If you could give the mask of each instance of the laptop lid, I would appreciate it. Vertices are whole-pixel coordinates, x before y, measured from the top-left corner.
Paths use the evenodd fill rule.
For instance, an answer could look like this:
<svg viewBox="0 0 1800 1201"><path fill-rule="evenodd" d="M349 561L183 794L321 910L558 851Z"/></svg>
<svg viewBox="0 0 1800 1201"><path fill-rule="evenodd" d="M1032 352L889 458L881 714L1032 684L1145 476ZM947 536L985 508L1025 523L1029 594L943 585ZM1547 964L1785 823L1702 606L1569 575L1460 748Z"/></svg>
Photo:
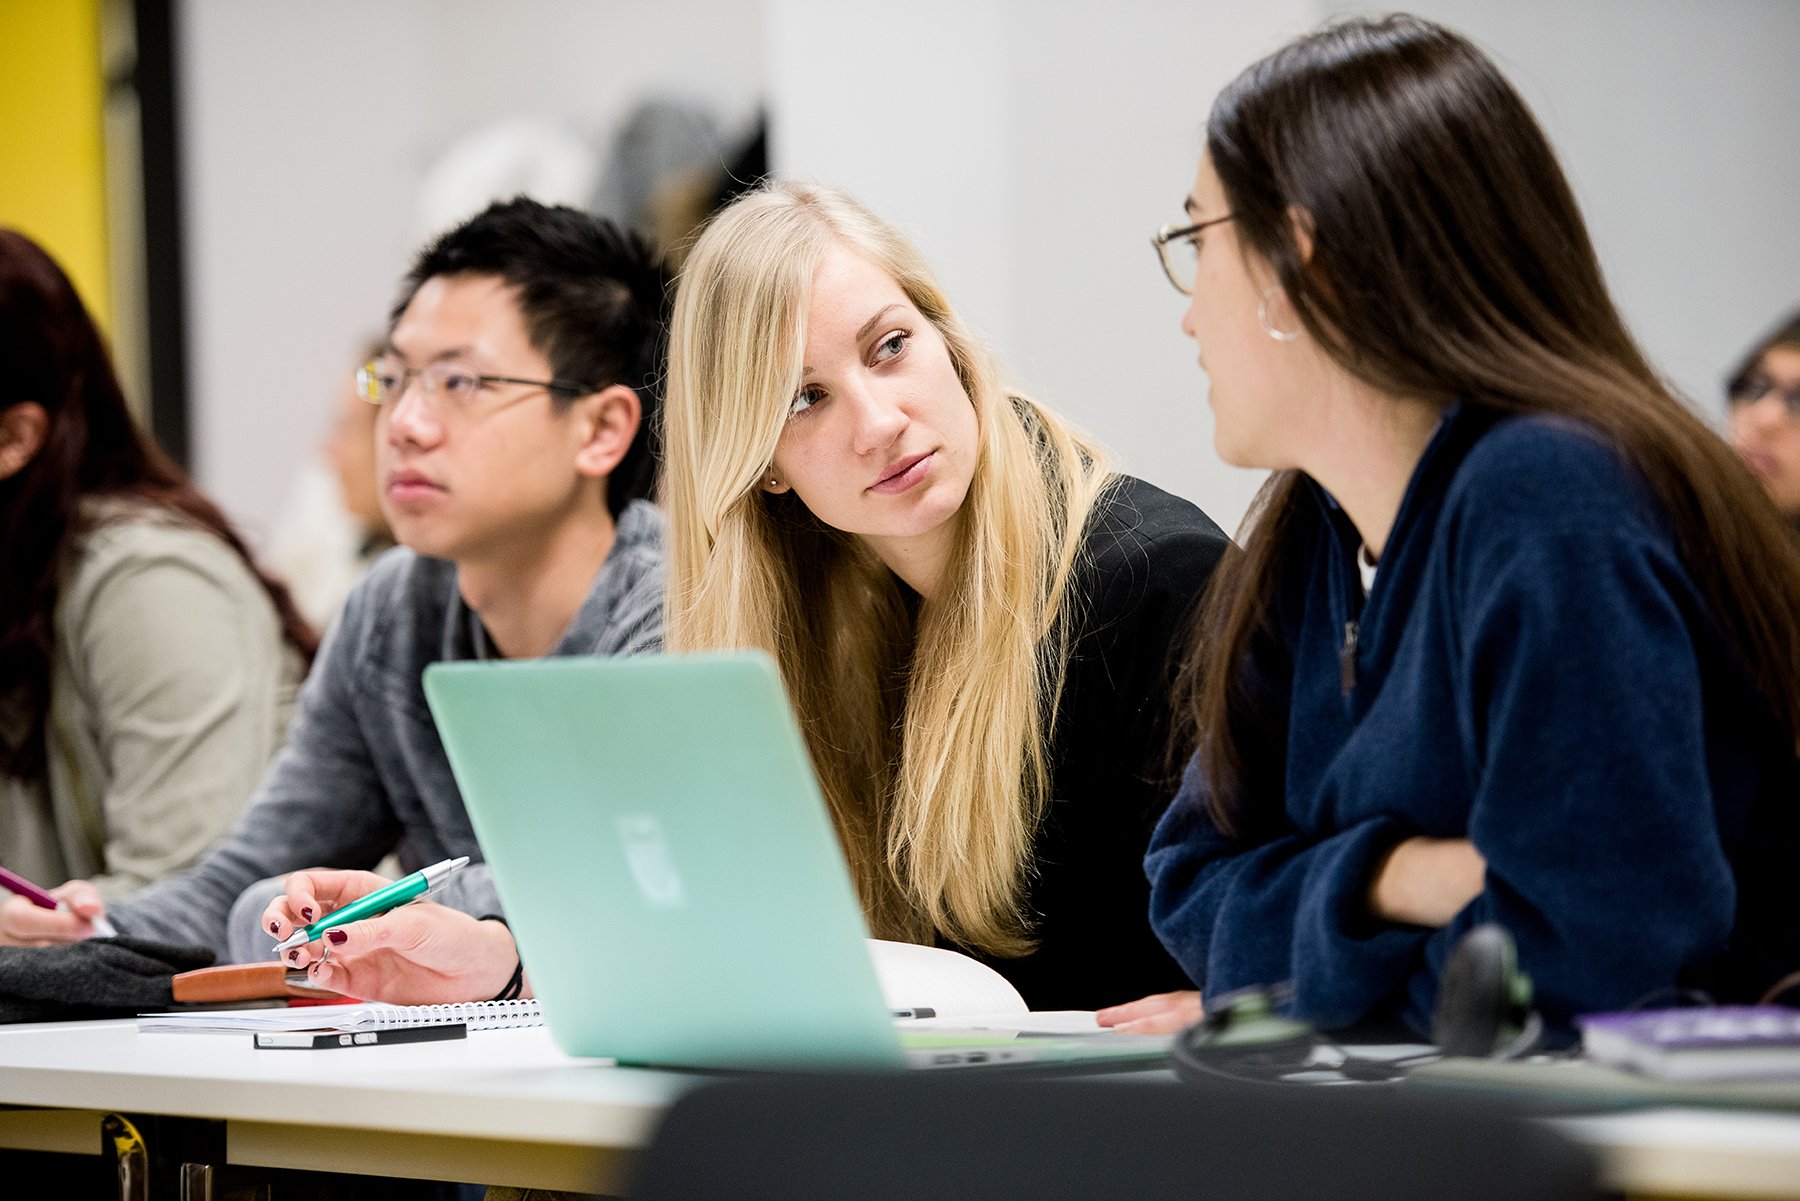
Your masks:
<svg viewBox="0 0 1800 1201"><path fill-rule="evenodd" d="M833 1065L905 1066L906 1059L865 948L866 925L805 748L773 663L760 653L615 658L557 658L518 662L433 664L424 673L424 690L552 1035L567 1053L637 1063L705 1067Z"/></svg>

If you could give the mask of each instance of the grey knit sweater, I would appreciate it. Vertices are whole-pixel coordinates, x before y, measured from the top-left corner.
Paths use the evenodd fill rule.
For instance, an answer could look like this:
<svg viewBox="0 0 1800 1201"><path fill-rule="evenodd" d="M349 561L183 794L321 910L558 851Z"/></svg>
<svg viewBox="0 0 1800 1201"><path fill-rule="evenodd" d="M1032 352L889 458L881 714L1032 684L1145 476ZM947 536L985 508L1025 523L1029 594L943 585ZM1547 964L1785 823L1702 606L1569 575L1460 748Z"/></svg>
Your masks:
<svg viewBox="0 0 1800 1201"><path fill-rule="evenodd" d="M196 866L108 908L120 932L170 943L211 946L225 959L273 944L264 933L227 927L257 922L262 906L245 906L233 917L232 905L256 883L303 867L370 868L392 851L405 871L464 854L475 860L432 899L473 914L500 912L499 902L422 692L421 673L429 663L485 658L488 642L475 614L461 601L454 565L399 548L382 557L353 591L306 681L291 734L236 828ZM637 500L620 516L615 544L594 580L588 596L551 655L637 654L661 649L664 517L656 507Z"/></svg>

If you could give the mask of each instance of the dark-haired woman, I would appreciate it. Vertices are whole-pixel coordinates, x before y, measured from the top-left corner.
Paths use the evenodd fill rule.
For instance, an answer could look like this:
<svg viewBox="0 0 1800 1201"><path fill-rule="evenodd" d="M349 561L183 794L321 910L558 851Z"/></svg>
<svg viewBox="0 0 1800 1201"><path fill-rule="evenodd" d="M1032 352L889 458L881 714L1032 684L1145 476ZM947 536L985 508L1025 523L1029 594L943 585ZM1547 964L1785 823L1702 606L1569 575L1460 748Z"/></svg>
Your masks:
<svg viewBox="0 0 1800 1201"><path fill-rule="evenodd" d="M1184 223L1161 237L1172 280L1193 297L1182 323L1210 377L1218 453L1230 463L1273 468L1240 553L1226 559L1209 597L1192 705L1200 749L1148 855L1155 929L1207 995L1291 980L1295 1013L1328 1028L1395 1018L1426 1034L1445 957L1471 925L1492 920L1509 929L1552 1027L1680 985L1748 999L1800 962L1791 888L1800 808L1800 549L1732 451L1669 394L1621 324L1558 161L1523 103L1486 57L1458 35L1406 16L1335 24L1253 65L1216 100Z"/></svg>
<svg viewBox="0 0 1800 1201"><path fill-rule="evenodd" d="M1793 525L1800 528L1800 312L1796 312L1769 333L1745 356L1727 384L1729 433L1732 444L1767 491L1772 502Z"/></svg>
<svg viewBox="0 0 1800 1201"><path fill-rule="evenodd" d="M281 741L298 682L317 642L280 587L260 573L224 517L134 425L101 338L65 274L36 244L14 231L0 230L0 564L0 863L45 885L86 877L110 900L189 865L230 826Z"/></svg>

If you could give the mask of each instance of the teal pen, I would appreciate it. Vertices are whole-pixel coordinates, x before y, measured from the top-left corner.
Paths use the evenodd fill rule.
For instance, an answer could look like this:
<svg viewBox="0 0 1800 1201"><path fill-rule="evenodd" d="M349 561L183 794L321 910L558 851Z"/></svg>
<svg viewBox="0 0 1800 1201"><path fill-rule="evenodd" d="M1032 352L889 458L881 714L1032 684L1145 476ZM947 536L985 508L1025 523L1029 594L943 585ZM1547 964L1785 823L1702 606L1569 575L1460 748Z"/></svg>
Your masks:
<svg viewBox="0 0 1800 1201"><path fill-rule="evenodd" d="M279 954L317 939L330 928L382 914L422 897L471 861L465 856L436 863L404 877L326 915L309 926L296 930L276 945L275 952Z"/></svg>

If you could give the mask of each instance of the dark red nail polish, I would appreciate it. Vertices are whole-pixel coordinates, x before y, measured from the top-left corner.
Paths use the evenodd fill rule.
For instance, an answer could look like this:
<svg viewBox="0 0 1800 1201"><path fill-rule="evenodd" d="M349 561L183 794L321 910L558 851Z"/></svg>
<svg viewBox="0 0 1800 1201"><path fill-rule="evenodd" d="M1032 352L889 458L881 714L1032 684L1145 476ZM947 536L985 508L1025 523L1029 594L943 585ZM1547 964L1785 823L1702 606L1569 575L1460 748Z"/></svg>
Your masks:
<svg viewBox="0 0 1800 1201"><path fill-rule="evenodd" d="M326 932L326 937L331 944L335 946L343 946L347 941L347 933L339 929L333 929Z"/></svg>
<svg viewBox="0 0 1800 1201"><path fill-rule="evenodd" d="M288 957L291 962L298 963L299 959L300 949L296 947L288 951Z"/></svg>
<svg viewBox="0 0 1800 1201"><path fill-rule="evenodd" d="M272 920L269 924L269 929L272 934L279 936L279 920Z"/></svg>
<svg viewBox="0 0 1800 1201"><path fill-rule="evenodd" d="M313 921L314 917L314 910L310 907L303 907L301 914L303 920L309 923Z"/></svg>

